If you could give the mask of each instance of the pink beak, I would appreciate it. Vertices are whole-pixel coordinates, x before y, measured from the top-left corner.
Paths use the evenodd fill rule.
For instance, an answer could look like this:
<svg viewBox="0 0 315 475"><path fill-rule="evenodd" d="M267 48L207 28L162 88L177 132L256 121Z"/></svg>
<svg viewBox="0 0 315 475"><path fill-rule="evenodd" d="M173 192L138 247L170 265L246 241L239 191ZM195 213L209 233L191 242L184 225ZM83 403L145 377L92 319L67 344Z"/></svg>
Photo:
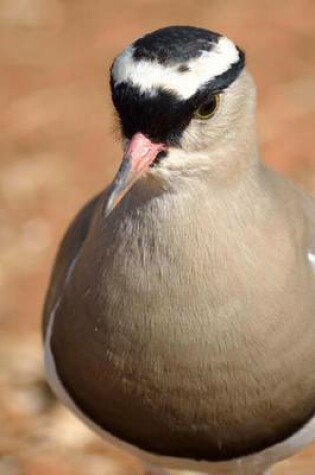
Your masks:
<svg viewBox="0 0 315 475"><path fill-rule="evenodd" d="M167 149L166 145L162 143L154 143L148 138L141 133L136 133L130 140L126 149L119 169L113 182L107 203L105 215L108 216L118 204L138 179L144 174L160 152Z"/></svg>

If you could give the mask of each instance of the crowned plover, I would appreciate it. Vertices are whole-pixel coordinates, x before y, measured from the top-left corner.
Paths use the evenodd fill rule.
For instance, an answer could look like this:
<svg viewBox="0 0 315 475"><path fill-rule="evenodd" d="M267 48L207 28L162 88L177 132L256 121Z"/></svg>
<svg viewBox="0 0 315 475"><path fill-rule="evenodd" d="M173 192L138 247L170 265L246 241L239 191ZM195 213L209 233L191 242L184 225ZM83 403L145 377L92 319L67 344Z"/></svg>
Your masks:
<svg viewBox="0 0 315 475"><path fill-rule="evenodd" d="M74 219L63 240L56 261L45 306L44 317L47 374L52 386L67 404L109 439L139 454L144 460L167 467L178 467L218 473L260 474L275 462L289 455L315 439L315 279L314 270L315 238L315 205L313 199L260 162L255 125L255 85L245 66L245 54L225 36L202 29L185 26L172 26L147 34L125 49L114 61L111 71L112 96L121 126L124 158L113 184L87 204Z"/></svg>

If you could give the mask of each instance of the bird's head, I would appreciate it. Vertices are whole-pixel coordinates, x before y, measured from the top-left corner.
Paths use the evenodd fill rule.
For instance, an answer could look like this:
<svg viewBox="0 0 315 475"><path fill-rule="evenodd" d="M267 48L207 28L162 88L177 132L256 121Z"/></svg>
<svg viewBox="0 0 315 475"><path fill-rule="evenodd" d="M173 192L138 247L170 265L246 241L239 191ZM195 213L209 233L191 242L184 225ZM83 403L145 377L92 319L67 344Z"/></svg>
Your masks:
<svg viewBox="0 0 315 475"><path fill-rule="evenodd" d="M254 120L254 86L250 76L244 68L245 55L232 41L221 35L204 29L186 26L171 26L152 32L137 40L116 57L111 68L111 87L113 102L119 117L125 150L123 160L112 187L107 209L108 214L141 176L154 176L167 181L181 175L195 175L209 172L213 167L222 166L223 155L233 155L239 142L245 144Z"/></svg>

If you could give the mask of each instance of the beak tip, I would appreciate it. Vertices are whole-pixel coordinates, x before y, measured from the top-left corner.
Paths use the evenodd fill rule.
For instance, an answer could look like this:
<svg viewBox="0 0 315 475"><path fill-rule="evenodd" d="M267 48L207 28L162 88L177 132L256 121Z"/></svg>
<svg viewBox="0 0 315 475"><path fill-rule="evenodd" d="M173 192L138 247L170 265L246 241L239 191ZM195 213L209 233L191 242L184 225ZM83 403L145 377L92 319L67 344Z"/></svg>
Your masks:
<svg viewBox="0 0 315 475"><path fill-rule="evenodd" d="M113 211L137 180L145 173L160 151L165 148L165 145L161 143L154 143L149 139L139 132L132 137L125 153L119 169L111 187L105 209L105 218Z"/></svg>

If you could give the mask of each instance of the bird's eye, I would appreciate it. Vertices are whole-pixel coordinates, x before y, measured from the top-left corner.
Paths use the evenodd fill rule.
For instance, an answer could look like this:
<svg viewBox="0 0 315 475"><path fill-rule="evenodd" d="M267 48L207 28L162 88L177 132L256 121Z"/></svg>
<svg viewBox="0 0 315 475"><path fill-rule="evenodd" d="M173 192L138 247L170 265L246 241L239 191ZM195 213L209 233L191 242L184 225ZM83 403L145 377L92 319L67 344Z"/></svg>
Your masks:
<svg viewBox="0 0 315 475"><path fill-rule="evenodd" d="M212 117L217 109L219 105L220 97L219 99L219 94L214 94L216 95L212 95L203 103L202 103L194 113L194 118L201 120L206 120Z"/></svg>

